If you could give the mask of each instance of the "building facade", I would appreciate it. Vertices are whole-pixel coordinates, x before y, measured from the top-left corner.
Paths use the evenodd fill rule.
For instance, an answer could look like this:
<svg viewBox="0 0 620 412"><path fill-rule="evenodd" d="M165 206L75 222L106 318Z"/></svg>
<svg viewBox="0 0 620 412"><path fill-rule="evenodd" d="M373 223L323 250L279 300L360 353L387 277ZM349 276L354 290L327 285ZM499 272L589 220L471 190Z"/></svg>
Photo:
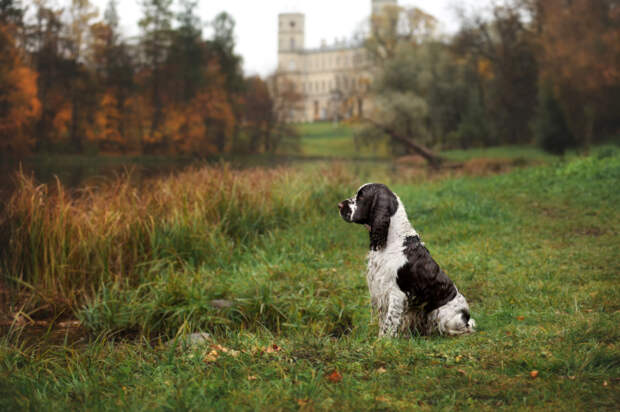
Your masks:
<svg viewBox="0 0 620 412"><path fill-rule="evenodd" d="M275 75L273 88L278 96L289 96L283 120L294 122L308 122L345 119L354 116L363 116L365 111L371 108L372 103L368 98L368 91L371 80L370 62L362 41L352 42L341 41L330 45L324 44L315 49L305 49L305 15L300 13L285 13L278 16L278 67ZM372 14L380 13L384 7L396 5L398 0L372 0Z"/></svg>

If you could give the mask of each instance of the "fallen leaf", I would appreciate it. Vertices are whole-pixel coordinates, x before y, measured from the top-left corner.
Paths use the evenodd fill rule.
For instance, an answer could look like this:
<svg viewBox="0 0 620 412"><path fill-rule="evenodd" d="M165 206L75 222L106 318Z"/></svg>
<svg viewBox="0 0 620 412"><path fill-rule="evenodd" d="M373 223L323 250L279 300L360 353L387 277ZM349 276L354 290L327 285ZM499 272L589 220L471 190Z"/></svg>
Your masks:
<svg viewBox="0 0 620 412"><path fill-rule="evenodd" d="M467 374L466 373L463 369L457 369L457 372L463 375Z"/></svg>
<svg viewBox="0 0 620 412"><path fill-rule="evenodd" d="M517 320L522 321L526 318L523 316L517 316Z"/></svg>
<svg viewBox="0 0 620 412"><path fill-rule="evenodd" d="M568 376L568 379L571 380L575 380L576 378L576 376Z"/></svg>
<svg viewBox="0 0 620 412"><path fill-rule="evenodd" d="M608 382L606 381L607 380L603 381L603 386L606 387L608 386Z"/></svg>
<svg viewBox="0 0 620 412"><path fill-rule="evenodd" d="M460 355L459 355L455 357L455 362L458 363L462 360L462 356Z"/></svg>
<svg viewBox="0 0 620 412"><path fill-rule="evenodd" d="M207 354L203 360L204 362L208 362L209 363L217 361L219 354L217 350L212 350Z"/></svg>
<svg viewBox="0 0 620 412"><path fill-rule="evenodd" d="M251 381L257 380L257 377L252 375L250 375L246 378Z"/></svg>
<svg viewBox="0 0 620 412"><path fill-rule="evenodd" d="M376 401L389 402L389 399L383 396L379 396L375 398Z"/></svg>
<svg viewBox="0 0 620 412"><path fill-rule="evenodd" d="M539 372L536 370L534 370L530 372L530 376L533 378L536 378L538 376Z"/></svg>
<svg viewBox="0 0 620 412"><path fill-rule="evenodd" d="M307 405L310 401L309 399L298 399L297 402L298 405L302 407Z"/></svg>
<svg viewBox="0 0 620 412"><path fill-rule="evenodd" d="M341 381L342 379L342 375L336 370L334 370L331 374L327 376L327 380L333 383L337 383Z"/></svg>
<svg viewBox="0 0 620 412"><path fill-rule="evenodd" d="M273 344L267 347L266 346L265 352L268 353L274 353L282 350L281 349L277 344Z"/></svg>
<svg viewBox="0 0 620 412"><path fill-rule="evenodd" d="M377 373L382 374L387 372L387 370L385 368L381 367L377 369Z"/></svg>
<svg viewBox="0 0 620 412"><path fill-rule="evenodd" d="M239 351L227 348L218 344L215 344L210 346L212 350L212 352L215 352L217 356L218 354L219 356L219 352L226 354L233 357L237 357L240 353Z"/></svg>

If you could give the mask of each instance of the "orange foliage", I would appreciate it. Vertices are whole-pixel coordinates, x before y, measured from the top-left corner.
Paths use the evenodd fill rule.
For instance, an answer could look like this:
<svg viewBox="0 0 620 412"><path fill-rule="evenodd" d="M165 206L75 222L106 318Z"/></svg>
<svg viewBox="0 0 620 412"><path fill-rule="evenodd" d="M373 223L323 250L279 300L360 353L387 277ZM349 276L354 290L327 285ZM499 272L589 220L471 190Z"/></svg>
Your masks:
<svg viewBox="0 0 620 412"><path fill-rule="evenodd" d="M176 151L185 154L195 154L206 155L218 152L217 142L219 138L227 142L232 135L235 123L233 111L224 90L217 88L210 90L206 90L200 93L188 104L167 111L163 134L170 137Z"/></svg>
<svg viewBox="0 0 620 412"><path fill-rule="evenodd" d="M569 3L562 0L547 0L543 3L542 16L544 23L542 37L542 44L544 52L544 71L548 78L558 78L564 81L577 82L583 90L595 91L602 87L617 84L620 79L618 68L620 64L620 10L616 7L608 8L602 0L576 0Z"/></svg>
<svg viewBox="0 0 620 412"><path fill-rule="evenodd" d="M0 114L0 151L19 152L28 152L32 147L35 141L29 135L26 130L32 121L40 114L41 106L37 96L37 74L23 64L12 38L6 29L0 27L0 106L2 110Z"/></svg>
<svg viewBox="0 0 620 412"><path fill-rule="evenodd" d="M92 141L96 141L100 147L107 150L120 149L124 146L125 140L120 132L121 114L118 108L118 104L117 99L109 92L103 95L99 103L99 110L95 113L94 120L94 127L87 130L87 138Z"/></svg>
<svg viewBox="0 0 620 412"><path fill-rule="evenodd" d="M484 58L480 58L477 63L478 67L477 68L478 73L481 78L489 80L494 78L493 68L492 65L489 59Z"/></svg>
<svg viewBox="0 0 620 412"><path fill-rule="evenodd" d="M540 16L542 31L540 36L541 50L541 73L543 78L551 80L567 114L569 124L574 134L588 142L593 136L594 123L598 120L603 126L613 130L617 125L617 108L614 108L616 100L614 93L620 83L620 8L605 0L576 0L569 2L562 0L540 0Z"/></svg>
<svg viewBox="0 0 620 412"><path fill-rule="evenodd" d="M52 123L55 133L56 138L60 140L68 137L69 133L69 128L72 117L72 107L70 104L66 104L57 111L55 115Z"/></svg>

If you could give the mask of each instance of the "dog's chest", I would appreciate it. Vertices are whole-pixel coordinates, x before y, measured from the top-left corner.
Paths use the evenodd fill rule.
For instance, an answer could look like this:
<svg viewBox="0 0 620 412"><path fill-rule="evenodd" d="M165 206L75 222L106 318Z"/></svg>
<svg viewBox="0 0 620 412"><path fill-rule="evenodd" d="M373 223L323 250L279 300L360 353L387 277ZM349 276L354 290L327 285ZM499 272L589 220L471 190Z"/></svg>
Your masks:
<svg viewBox="0 0 620 412"><path fill-rule="evenodd" d="M407 261L406 257L402 251L402 246L394 245L395 247L387 247L379 251L371 251L368 256L367 281L373 305L377 305L394 287L398 287L396 282L398 269L402 267Z"/></svg>

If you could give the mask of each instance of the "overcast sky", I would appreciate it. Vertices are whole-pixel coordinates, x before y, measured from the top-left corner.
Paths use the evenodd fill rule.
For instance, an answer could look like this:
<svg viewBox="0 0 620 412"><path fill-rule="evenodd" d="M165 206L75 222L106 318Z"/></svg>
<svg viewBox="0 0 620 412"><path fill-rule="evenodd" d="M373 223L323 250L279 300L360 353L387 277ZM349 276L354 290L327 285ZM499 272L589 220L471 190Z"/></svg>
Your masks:
<svg viewBox="0 0 620 412"><path fill-rule="evenodd" d="M359 26L370 13L372 0L199 0L199 15L204 22L212 21L217 14L224 11L232 15L236 22L237 51L244 59L244 69L247 74L259 74L264 76L275 70L277 63L277 32L278 14L285 12L300 12L306 14L306 47L319 47L323 38L330 44L336 38L351 37ZM454 5L466 3L478 7L482 4L487 4L491 0L400 0L399 4L416 6L435 16L440 21L443 32L454 32L458 26L458 20L455 15ZM137 23L141 17L141 11L138 0L118 0L119 12L124 33L129 36L139 34ZM91 0L102 15L108 0ZM69 4L71 0L57 0L60 5ZM211 33L206 30L205 35Z"/></svg>

